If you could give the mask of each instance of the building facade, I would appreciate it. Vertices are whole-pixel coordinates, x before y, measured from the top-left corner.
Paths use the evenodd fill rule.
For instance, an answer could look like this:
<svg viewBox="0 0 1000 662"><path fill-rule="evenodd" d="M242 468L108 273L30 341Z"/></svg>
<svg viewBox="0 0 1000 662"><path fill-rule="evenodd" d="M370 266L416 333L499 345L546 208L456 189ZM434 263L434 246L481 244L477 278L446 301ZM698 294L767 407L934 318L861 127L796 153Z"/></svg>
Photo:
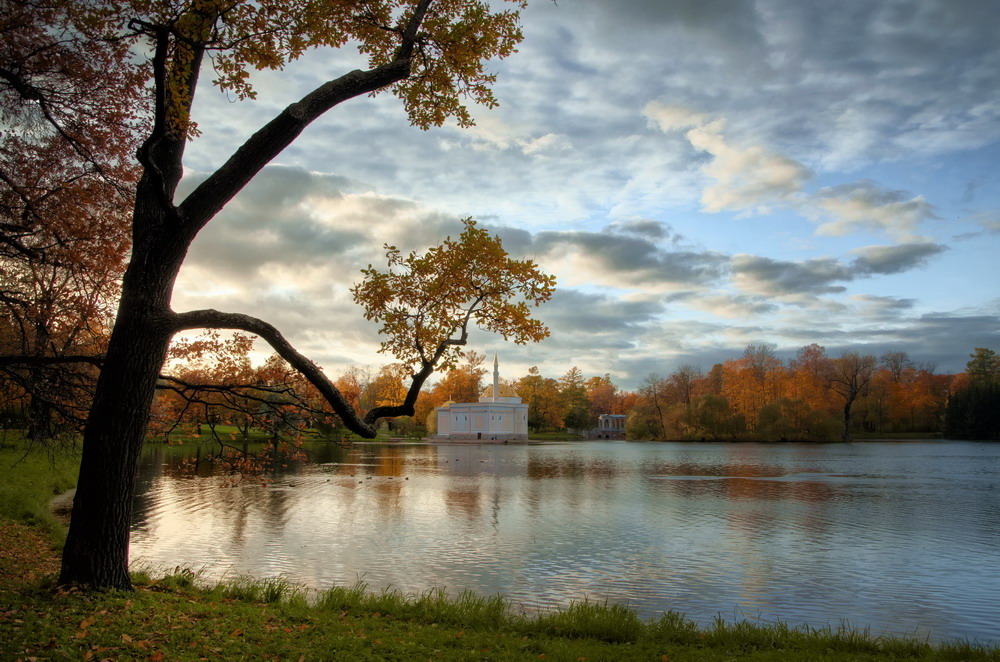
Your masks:
<svg viewBox="0 0 1000 662"><path fill-rule="evenodd" d="M528 436L528 405L524 403L512 387L500 384L499 377L498 357L494 356L493 384L485 389L476 403L463 403L447 402L437 409L437 430L436 439L493 441L526 440Z"/></svg>

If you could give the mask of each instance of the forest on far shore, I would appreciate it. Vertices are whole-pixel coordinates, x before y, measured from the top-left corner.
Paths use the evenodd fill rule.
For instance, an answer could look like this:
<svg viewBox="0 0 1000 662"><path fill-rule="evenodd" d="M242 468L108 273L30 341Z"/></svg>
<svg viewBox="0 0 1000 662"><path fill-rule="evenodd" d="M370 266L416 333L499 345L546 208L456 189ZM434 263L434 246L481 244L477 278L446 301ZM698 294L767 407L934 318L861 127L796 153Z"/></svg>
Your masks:
<svg viewBox="0 0 1000 662"><path fill-rule="evenodd" d="M714 365L707 372L685 365L666 375L648 374L634 391L619 388L609 375L587 377L575 366L559 377L544 376L536 367L518 379L505 380L529 406L529 427L532 432L566 431L591 436L602 414L626 415L626 439L639 440L829 441L875 434L938 434L951 438L1000 439L1000 355L988 348L975 348L963 374L937 374L932 366L915 361L904 352L887 352L879 356L850 351L833 358L818 344L803 346L792 360L781 361L768 344L751 344L738 356ZM236 428L225 440L248 439L252 431L287 440L308 437L343 438L349 434L313 386L275 354L259 366L250 361L254 337L238 333L226 338L213 333L177 343L172 347L170 368L159 384L148 433L150 440L181 433L212 434L219 425ZM37 400L14 379L0 379L0 411L6 428L24 428L29 438L40 439L75 432L83 421L71 414L85 410L87 391L76 388L53 389L46 400ZM420 438L435 434L435 408L447 402L475 402L489 379L484 355L468 350L461 362L419 393L414 416L384 420L390 434ZM351 366L334 383L358 412L401 401L405 396L410 372L397 362L377 369Z"/></svg>

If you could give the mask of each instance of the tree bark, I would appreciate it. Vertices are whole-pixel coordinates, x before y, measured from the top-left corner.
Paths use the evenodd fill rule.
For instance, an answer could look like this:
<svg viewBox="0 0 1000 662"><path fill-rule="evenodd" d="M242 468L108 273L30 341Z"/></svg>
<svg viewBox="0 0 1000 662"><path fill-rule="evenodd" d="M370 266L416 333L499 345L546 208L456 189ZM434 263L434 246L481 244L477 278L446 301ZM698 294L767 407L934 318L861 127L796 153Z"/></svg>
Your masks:
<svg viewBox="0 0 1000 662"><path fill-rule="evenodd" d="M173 333L169 303L174 283L188 246L173 239L167 214L151 189L162 184L159 177L145 176L139 185L134 222L136 229L132 260L123 279L121 301L84 433L82 459L67 540L63 552L60 582L130 590L131 584L128 572L128 543L135 478L156 384Z"/></svg>
<svg viewBox="0 0 1000 662"><path fill-rule="evenodd" d="M202 227L309 124L342 101L380 89L408 77L416 32L431 0L419 4L394 61L368 71L355 71L324 84L292 105L255 134L221 167L179 205L174 206L174 194L183 172L184 137L171 134L167 119L167 60L169 31L152 26L157 43L153 64L156 101L154 126L137 155L144 169L135 197L132 258L124 277L118 313L84 433L82 460L69 531L63 554L60 582L130 590L128 567L129 530L135 478L157 380L174 332L190 326L201 311L183 317L170 310L171 292L188 248ZM180 78L188 81L191 97L180 101L191 104L204 49L194 44L191 59L181 65ZM375 430L367 418L356 427L363 432ZM342 398L334 397L335 406Z"/></svg>

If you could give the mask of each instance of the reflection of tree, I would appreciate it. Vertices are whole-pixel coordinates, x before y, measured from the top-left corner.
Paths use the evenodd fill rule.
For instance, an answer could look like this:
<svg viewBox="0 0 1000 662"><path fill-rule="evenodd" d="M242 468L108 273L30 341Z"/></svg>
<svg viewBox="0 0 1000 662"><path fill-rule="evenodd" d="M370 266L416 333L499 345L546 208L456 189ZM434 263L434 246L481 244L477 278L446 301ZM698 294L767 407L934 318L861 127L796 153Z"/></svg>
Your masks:
<svg viewBox="0 0 1000 662"><path fill-rule="evenodd" d="M529 456L527 467L527 476L533 479L556 478L592 478L607 479L617 477L621 472L620 466L616 462L603 459L594 459L586 460L576 457Z"/></svg>
<svg viewBox="0 0 1000 662"><path fill-rule="evenodd" d="M464 515L468 520L473 521L479 519L481 515L480 482L477 481L471 484L464 484L463 486L453 489L449 489L444 492L444 500L449 513L453 513Z"/></svg>
<svg viewBox="0 0 1000 662"><path fill-rule="evenodd" d="M387 520L397 518L402 514L403 499L401 494L403 486L403 482L395 479L390 476L377 481L372 481L372 486L377 496L378 510L380 517Z"/></svg>
<svg viewBox="0 0 1000 662"><path fill-rule="evenodd" d="M778 465L733 461L719 463L679 462L656 462L643 464L643 473L651 476L674 477L655 481L658 490L685 497L719 497L734 501L795 501L817 503L827 502L842 496L836 486L821 480L798 480L783 467ZM819 469L808 468L801 471L807 473L819 473Z"/></svg>
<svg viewBox="0 0 1000 662"><path fill-rule="evenodd" d="M392 476L399 477L404 475L405 459L399 447L389 446L384 446L378 449L377 463L374 474L380 476Z"/></svg>
<svg viewBox="0 0 1000 662"><path fill-rule="evenodd" d="M348 458L348 450L339 444L332 442L319 442L321 443L307 444L302 448L313 463L320 464L325 464L342 463Z"/></svg>

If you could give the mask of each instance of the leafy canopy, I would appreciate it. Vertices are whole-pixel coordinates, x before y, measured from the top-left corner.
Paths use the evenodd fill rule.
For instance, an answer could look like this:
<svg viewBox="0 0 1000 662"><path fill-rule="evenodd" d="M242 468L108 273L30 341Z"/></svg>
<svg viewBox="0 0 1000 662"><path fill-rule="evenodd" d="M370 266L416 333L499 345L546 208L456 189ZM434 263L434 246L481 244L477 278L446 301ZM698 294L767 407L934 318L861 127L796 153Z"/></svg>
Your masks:
<svg viewBox="0 0 1000 662"><path fill-rule="evenodd" d="M466 343L470 321L485 331L497 333L516 343L537 342L549 335L548 327L532 316L532 308L550 299L555 288L555 277L542 272L534 261L511 259L498 237L481 228L472 219L465 219L465 228L457 240L448 237L442 244L422 254L412 252L404 256L396 247L385 245L389 268L384 272L370 266L363 270L364 280L352 289L355 302L364 307L366 318L381 323L380 333L389 338L381 343L381 352L391 354L408 365L424 367L436 364L444 371L454 366L461 354L460 347Z"/></svg>
<svg viewBox="0 0 1000 662"><path fill-rule="evenodd" d="M216 76L213 83L242 99L256 96L250 81L249 69L280 69L312 48L356 46L368 58L371 69L383 66L399 58L401 43L412 44L410 77L391 85L390 91L401 99L412 123L424 129L441 124L451 116L463 127L474 123L461 98L467 98L491 108L497 102L490 88L496 77L484 68L489 59L511 56L522 37L518 14L527 4L526 0L503 0L514 7L505 11L492 11L488 2L479 0L264 0L107 0L96 5L128 18L129 31L154 37L167 33L174 37L164 59L174 63L167 75L169 122L176 129L190 131L188 113L194 85L187 66L202 49L210 55ZM426 12L416 35L407 35L415 12Z"/></svg>

